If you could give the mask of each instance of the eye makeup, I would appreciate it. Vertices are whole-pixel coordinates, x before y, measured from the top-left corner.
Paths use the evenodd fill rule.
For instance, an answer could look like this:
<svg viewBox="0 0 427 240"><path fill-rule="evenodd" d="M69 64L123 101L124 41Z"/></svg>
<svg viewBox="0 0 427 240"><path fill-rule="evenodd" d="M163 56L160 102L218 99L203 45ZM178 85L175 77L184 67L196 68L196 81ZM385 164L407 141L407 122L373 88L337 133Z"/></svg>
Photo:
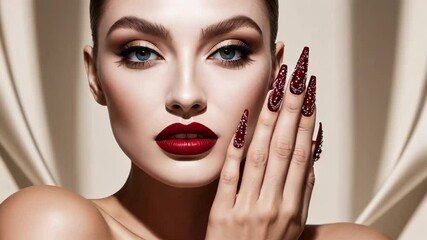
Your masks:
<svg viewBox="0 0 427 240"><path fill-rule="evenodd" d="M218 47L215 47L212 54L208 58L227 68L231 68L238 69L242 68L254 61L249 56L253 53L253 49L250 46L243 42L238 40L229 40L220 43Z"/></svg>
<svg viewBox="0 0 427 240"><path fill-rule="evenodd" d="M234 69L240 69L253 62L250 56L255 51L247 44L241 40L229 39L221 42L214 47L207 59L225 68ZM152 45L142 41L134 41L119 47L115 52L116 55L121 58L117 62L119 66L123 65L130 69L145 69L151 67L158 61L164 59Z"/></svg>
<svg viewBox="0 0 427 240"><path fill-rule="evenodd" d="M118 55L121 59L116 63L119 63L119 66L124 65L131 69L144 69L150 67L154 64L154 60L155 61L164 59L157 51L146 45L141 43L136 42L136 43L132 42L121 47L116 51L116 55Z"/></svg>

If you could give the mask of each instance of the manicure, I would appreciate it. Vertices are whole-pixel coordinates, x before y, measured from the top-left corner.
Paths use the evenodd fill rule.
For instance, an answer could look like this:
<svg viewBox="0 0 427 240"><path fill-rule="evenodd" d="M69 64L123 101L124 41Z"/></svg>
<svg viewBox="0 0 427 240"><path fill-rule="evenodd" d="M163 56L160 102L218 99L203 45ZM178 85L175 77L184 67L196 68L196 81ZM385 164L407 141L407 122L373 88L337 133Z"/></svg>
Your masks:
<svg viewBox="0 0 427 240"><path fill-rule="evenodd" d="M243 147L245 142L245 137L247 133L248 112L248 111L246 108L241 118L240 122L236 131L233 143L234 147L239 148Z"/></svg>
<svg viewBox="0 0 427 240"><path fill-rule="evenodd" d="M283 98L286 79L287 71L287 65L283 64L280 69L277 77L273 85L273 91L270 93L268 101L268 109L273 112L277 112L279 108Z"/></svg>
<svg viewBox="0 0 427 240"><path fill-rule="evenodd" d="M299 95L304 92L305 89L306 75L308 68L309 47L305 47L304 48L300 56L292 76L290 84L290 92L296 95Z"/></svg>
<svg viewBox="0 0 427 240"><path fill-rule="evenodd" d="M314 111L316 104L315 105L316 97L316 76L311 76L308 86L304 101L302 108L302 115L309 117L314 113Z"/></svg>
<svg viewBox="0 0 427 240"><path fill-rule="evenodd" d="M314 152L313 157L313 165L314 163L314 162L318 161L322 152L323 140L323 133L322 124L320 121L319 126L319 127L316 139Z"/></svg>

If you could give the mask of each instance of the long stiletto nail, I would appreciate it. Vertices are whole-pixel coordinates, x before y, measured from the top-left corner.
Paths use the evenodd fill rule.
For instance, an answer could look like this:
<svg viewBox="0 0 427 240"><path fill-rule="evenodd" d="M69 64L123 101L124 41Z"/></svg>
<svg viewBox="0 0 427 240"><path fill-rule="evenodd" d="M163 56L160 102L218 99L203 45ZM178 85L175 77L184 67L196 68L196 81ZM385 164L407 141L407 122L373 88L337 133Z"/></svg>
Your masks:
<svg viewBox="0 0 427 240"><path fill-rule="evenodd" d="M290 83L290 92L296 95L299 95L304 92L305 89L306 75L308 68L309 47L305 47L304 48L300 56L292 76Z"/></svg>
<svg viewBox="0 0 427 240"><path fill-rule="evenodd" d="M246 108L242 116L235 134L235 137L233 143L234 147L239 148L243 147L245 142L245 137L247 133L247 129L248 115L249 114L247 109Z"/></svg>
<svg viewBox="0 0 427 240"><path fill-rule="evenodd" d="M277 112L279 108L283 98L286 79L287 71L287 65L283 64L280 69L277 77L273 85L273 91L270 93L268 101L268 109L273 112Z"/></svg>
<svg viewBox="0 0 427 240"><path fill-rule="evenodd" d="M314 152L313 157L313 163L319 160L320 156L322 152L323 140L323 133L322 124L320 121L319 126L319 127L316 139Z"/></svg>
<svg viewBox="0 0 427 240"><path fill-rule="evenodd" d="M302 108L302 115L309 117L314 113L314 111L316 104L315 105L316 97L316 76L311 76L308 86L304 101Z"/></svg>

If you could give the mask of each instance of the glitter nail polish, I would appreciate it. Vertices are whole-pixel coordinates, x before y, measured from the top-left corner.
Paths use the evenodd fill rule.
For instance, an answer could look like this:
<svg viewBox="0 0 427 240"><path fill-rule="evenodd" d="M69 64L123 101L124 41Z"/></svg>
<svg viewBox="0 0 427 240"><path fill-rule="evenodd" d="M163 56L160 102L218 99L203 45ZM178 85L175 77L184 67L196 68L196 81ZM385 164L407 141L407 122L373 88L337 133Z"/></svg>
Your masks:
<svg viewBox="0 0 427 240"><path fill-rule="evenodd" d="M236 131L235 136L233 143L234 147L239 148L243 147L245 142L245 137L247 133L247 129L248 115L249 114L247 109L246 108L242 116Z"/></svg>
<svg viewBox="0 0 427 240"><path fill-rule="evenodd" d="M302 115L307 116L305 117L310 117L314 112L316 104L315 105L316 97L316 76L311 76L307 89L307 90L302 108Z"/></svg>
<svg viewBox="0 0 427 240"><path fill-rule="evenodd" d="M315 144L315 147L313 155L313 163L319 160L320 156L322 152L323 140L323 134L322 123L320 122Z"/></svg>
<svg viewBox="0 0 427 240"><path fill-rule="evenodd" d="M287 65L283 64L280 69L277 77L273 85L273 90L270 94L268 100L268 109L273 112L277 112L278 111L283 98L286 79L287 71Z"/></svg>
<svg viewBox="0 0 427 240"><path fill-rule="evenodd" d="M305 47L304 48L300 56L290 81L290 92L296 95L299 95L304 92L305 89L306 75L308 68L309 47Z"/></svg>

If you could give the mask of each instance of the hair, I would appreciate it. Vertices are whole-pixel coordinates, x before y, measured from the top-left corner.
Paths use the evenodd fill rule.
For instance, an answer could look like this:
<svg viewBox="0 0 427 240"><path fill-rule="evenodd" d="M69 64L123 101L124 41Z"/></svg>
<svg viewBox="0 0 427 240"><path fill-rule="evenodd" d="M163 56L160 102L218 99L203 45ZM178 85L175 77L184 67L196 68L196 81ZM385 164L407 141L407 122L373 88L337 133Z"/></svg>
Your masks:
<svg viewBox="0 0 427 240"><path fill-rule="evenodd" d="M107 0L90 0L90 22L93 44L93 54L95 59L96 59L98 48L98 31L99 23L101 19ZM278 26L279 8L278 0L264 0L266 5L265 5L269 17L270 29L270 44L272 60L274 64L275 48L275 43L277 35L278 30Z"/></svg>

